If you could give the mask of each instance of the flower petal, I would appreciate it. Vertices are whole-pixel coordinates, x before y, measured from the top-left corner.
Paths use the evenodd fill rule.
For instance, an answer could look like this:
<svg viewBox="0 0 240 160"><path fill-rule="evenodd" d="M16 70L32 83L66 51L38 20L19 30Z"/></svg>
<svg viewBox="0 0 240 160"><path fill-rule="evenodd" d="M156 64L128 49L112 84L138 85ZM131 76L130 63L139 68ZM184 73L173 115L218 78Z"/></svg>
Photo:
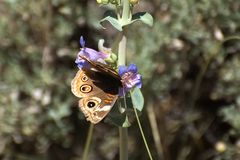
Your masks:
<svg viewBox="0 0 240 160"><path fill-rule="evenodd" d="M129 72L136 73L137 73L138 70L136 65L134 64L130 64L127 71Z"/></svg>
<svg viewBox="0 0 240 160"><path fill-rule="evenodd" d="M127 70L126 66L120 65L118 68L118 72L121 77L123 76L123 74L127 72Z"/></svg>
<svg viewBox="0 0 240 160"><path fill-rule="evenodd" d="M88 53L89 56L87 58L91 59L89 60L97 61L99 59L105 59L110 55L100 52L99 52L93 49L89 48L84 48L84 52Z"/></svg>
<svg viewBox="0 0 240 160"><path fill-rule="evenodd" d="M81 49L80 52L78 53L78 58L80 58L80 56L89 57L89 53L88 52L85 52L85 48ZM79 55L80 55L80 56Z"/></svg>
<svg viewBox="0 0 240 160"><path fill-rule="evenodd" d="M105 54L97 51L93 49L85 47L86 48L82 48L78 54L77 59L76 57L75 63L79 65L78 66L80 69L84 67L89 67L84 65L87 65L88 62L84 62L86 61L82 59L81 56L83 56L87 58L92 61L97 61L101 63L106 64L106 62L104 60L106 56L109 56Z"/></svg>
<svg viewBox="0 0 240 160"><path fill-rule="evenodd" d="M135 85L136 87L141 88L142 86L142 76L139 74L136 75L136 79L135 83L136 81Z"/></svg>
<svg viewBox="0 0 240 160"><path fill-rule="evenodd" d="M80 38L80 44L83 49L85 46L85 41L82 35Z"/></svg>
<svg viewBox="0 0 240 160"><path fill-rule="evenodd" d="M75 61L75 62L77 65L79 69L88 68L90 67L90 64L86 61L82 59L79 57L77 57Z"/></svg>

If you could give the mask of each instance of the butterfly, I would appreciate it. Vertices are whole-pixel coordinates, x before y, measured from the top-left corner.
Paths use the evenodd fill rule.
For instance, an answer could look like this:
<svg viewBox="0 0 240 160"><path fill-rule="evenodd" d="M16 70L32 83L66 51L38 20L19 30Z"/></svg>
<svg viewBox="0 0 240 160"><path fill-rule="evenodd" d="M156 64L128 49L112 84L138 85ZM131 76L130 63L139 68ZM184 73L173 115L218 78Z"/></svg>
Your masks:
<svg viewBox="0 0 240 160"><path fill-rule="evenodd" d="M122 87L121 77L119 75L114 69L107 65L99 62L92 61L85 57L80 56L91 65L89 68L84 68L79 70L74 78L71 83L71 90L73 94L77 97L81 98L79 101L79 106L81 110L85 116L87 120L95 124L101 121L109 112L115 103L118 98L119 87Z"/></svg>

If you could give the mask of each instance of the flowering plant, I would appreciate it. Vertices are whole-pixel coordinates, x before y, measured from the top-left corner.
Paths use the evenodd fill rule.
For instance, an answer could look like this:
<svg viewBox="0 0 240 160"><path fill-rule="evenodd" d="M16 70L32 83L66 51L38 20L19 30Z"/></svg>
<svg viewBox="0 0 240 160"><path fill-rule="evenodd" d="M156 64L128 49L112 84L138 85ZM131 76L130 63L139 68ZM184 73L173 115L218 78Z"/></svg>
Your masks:
<svg viewBox="0 0 240 160"><path fill-rule="evenodd" d="M119 96L123 96L134 87L141 88L142 84L142 78L140 74L139 75L137 67L135 64L131 64L127 67L121 64L118 68L118 73L121 78L122 86L123 87L119 88ZM83 37L81 35L80 40L81 49L79 52L75 61L79 69L88 68L90 67L90 65L86 60L81 58L82 57L84 57L94 62L99 62L104 64L108 64L107 63L105 60L110 57L110 53L103 52L94 50L95 49L85 47L85 43L86 43ZM110 49L108 49L104 48L108 51L110 51Z"/></svg>
<svg viewBox="0 0 240 160"><path fill-rule="evenodd" d="M119 152L121 160L128 160L128 148L127 141L128 143L127 129L130 125L129 118L131 115L131 111L134 111L143 139L145 139L140 122L138 118L138 114L137 109L140 113L142 111L144 104L144 99L140 90L142 83L142 78L138 71L136 64L131 64L126 68L126 54L127 38L126 31L129 25L138 21L142 22L152 27L153 22L153 18L149 13L145 12L139 12L132 15L133 7L138 4L139 0L97 0L98 3L102 5L106 5L108 4L115 5L116 9L114 13L113 11L106 12L105 16L100 22L101 26L103 22L109 22L114 28L120 32L120 39L118 45L118 54L117 58L112 53L110 49L103 47L97 51L93 49L85 47L85 42L82 36L80 40L81 49L75 62L79 68L79 69L88 68L90 64L85 60L82 57L86 58L91 61L101 63L108 66L108 62L112 63L112 61L117 60L118 70L118 75L120 78L122 85L119 89L118 95L124 98L119 98L118 107L113 107L111 111L108 116L111 120L111 122L119 127L120 141L120 152ZM114 105L112 104L98 109L101 111L109 111L107 110ZM145 142L146 149L147 148L150 159L152 159L147 143ZM89 131L89 137L91 137L92 130L93 126L91 124ZM83 157L87 157L88 146L84 153L85 153ZM130 91L130 96L126 96L126 93ZM114 70L108 67L106 66L107 69ZM132 102L130 106L130 101ZM115 113L112 111L115 110Z"/></svg>

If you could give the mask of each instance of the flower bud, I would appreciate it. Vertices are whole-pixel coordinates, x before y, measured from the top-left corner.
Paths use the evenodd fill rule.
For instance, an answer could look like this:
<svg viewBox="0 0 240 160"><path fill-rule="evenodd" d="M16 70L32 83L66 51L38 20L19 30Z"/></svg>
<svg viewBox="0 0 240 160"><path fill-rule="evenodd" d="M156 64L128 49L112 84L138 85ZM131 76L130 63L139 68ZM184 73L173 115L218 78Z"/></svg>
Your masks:
<svg viewBox="0 0 240 160"><path fill-rule="evenodd" d="M118 5L119 4L119 0L110 0L111 3L115 5Z"/></svg>
<svg viewBox="0 0 240 160"><path fill-rule="evenodd" d="M130 4L134 5L139 3L139 0L130 0Z"/></svg>
<svg viewBox="0 0 240 160"><path fill-rule="evenodd" d="M215 148L218 152L222 153L222 152L226 151L227 147L225 143L221 141L220 141L215 144Z"/></svg>
<svg viewBox="0 0 240 160"><path fill-rule="evenodd" d="M109 0L95 0L98 2L96 3L103 4L108 4L109 2Z"/></svg>
<svg viewBox="0 0 240 160"><path fill-rule="evenodd" d="M117 62L117 58L116 54L112 53L111 54L107 59L106 57L105 61L108 63L112 63L113 64Z"/></svg>
<svg viewBox="0 0 240 160"><path fill-rule="evenodd" d="M110 57L115 63L117 61L117 57L116 54L112 53Z"/></svg>

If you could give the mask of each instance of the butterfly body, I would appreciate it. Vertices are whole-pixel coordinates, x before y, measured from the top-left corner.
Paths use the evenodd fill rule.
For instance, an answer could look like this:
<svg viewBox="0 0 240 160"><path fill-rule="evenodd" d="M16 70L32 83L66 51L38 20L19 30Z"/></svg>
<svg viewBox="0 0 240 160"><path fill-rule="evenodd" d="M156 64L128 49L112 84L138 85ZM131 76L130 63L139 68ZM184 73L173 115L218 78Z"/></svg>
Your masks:
<svg viewBox="0 0 240 160"><path fill-rule="evenodd" d="M87 61L88 61L91 67L86 69L80 69L74 78L71 83L71 88L74 95L80 98L79 102L79 106L81 110L87 119L89 121L95 124L99 122L106 116L113 106L116 101L118 97L119 87L122 87L121 79L117 72L113 69L106 65L98 62L94 62L87 59L88 58L82 57Z"/></svg>

